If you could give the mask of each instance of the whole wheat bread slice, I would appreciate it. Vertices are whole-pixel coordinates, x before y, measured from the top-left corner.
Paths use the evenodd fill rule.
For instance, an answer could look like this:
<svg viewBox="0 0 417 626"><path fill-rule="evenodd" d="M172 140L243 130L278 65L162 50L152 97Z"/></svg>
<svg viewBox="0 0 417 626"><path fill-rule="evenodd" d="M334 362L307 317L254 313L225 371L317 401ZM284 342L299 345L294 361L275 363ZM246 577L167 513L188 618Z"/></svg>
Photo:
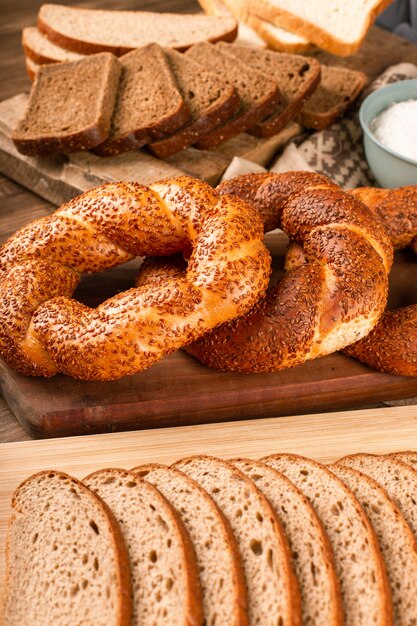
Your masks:
<svg viewBox="0 0 417 626"><path fill-rule="evenodd" d="M119 56L150 43L157 43L161 46L184 50L197 43L205 41L233 41L237 33L237 23L234 18L199 15L137 11L99 10L65 6L54 4L43 4L38 14L38 27L53 43L72 51L88 54L104 51L109 51Z"/></svg>
<svg viewBox="0 0 417 626"><path fill-rule="evenodd" d="M392 597L394 625L399 626L417 626L416 601L417 577L417 543L410 528L398 508L388 496L385 490L375 481L361 472L352 468L334 464L329 467L353 492L361 504L376 533L385 563Z"/></svg>
<svg viewBox="0 0 417 626"><path fill-rule="evenodd" d="M402 461L389 457L363 453L360 453L344 457L338 461L338 464L356 469L371 477L383 487L389 496L401 511L405 519L411 528L416 539L417 539L417 471Z"/></svg>
<svg viewBox="0 0 417 626"><path fill-rule="evenodd" d="M417 471L417 451L407 450L409 451L404 451L392 453L386 456L394 459L399 460L405 463Z"/></svg>
<svg viewBox="0 0 417 626"><path fill-rule="evenodd" d="M301 598L302 625L319 626L325 625L332 626L342 624L343 615L339 583L336 575L331 545L322 524L305 495L284 475L272 468L258 461L246 459L238 459L231 462L251 479L269 501L279 518L288 539L293 560L293 568L299 582Z"/></svg>
<svg viewBox="0 0 417 626"><path fill-rule="evenodd" d="M317 130L321 130L327 127L341 117L358 96L367 82L367 76L362 72L348 69L343 67L329 66L321 65L321 80L319 86L308 100L299 115L298 121L305 127Z"/></svg>
<svg viewBox="0 0 417 626"><path fill-rule="evenodd" d="M25 66L27 74L31 81L34 81L37 74L41 66L27 56L25 58Z"/></svg>
<svg viewBox="0 0 417 626"><path fill-rule="evenodd" d="M320 47L336 55L347 56L357 52L369 28L378 14L389 4L391 0L337 0L299 0L291 2L287 0L226 0L239 8L242 13L253 13L265 20L287 29L305 38Z"/></svg>
<svg viewBox="0 0 417 626"><path fill-rule="evenodd" d="M149 146L150 150L158 157L165 158L197 142L199 138L227 120L236 112L240 105L240 99L234 87L223 80L210 70L185 55L173 50L165 50L166 56L179 90L190 113L190 120L185 126L173 135L154 143Z"/></svg>
<svg viewBox="0 0 417 626"><path fill-rule="evenodd" d="M190 114L179 91L164 52L162 48L156 44L150 44L125 55L120 60L122 70L115 109L112 119L111 131L108 139L96 149L97 153L104 156L117 154L136 149L152 141L173 133L188 121Z"/></svg>
<svg viewBox="0 0 417 626"><path fill-rule="evenodd" d="M294 55L232 44L219 43L216 47L229 52L249 66L254 71L263 71L278 82L281 95L281 100L273 112L251 128L250 132L256 136L269 137L277 133L296 117L310 97L318 87L320 80L321 68L320 64L316 59L299 55Z"/></svg>
<svg viewBox="0 0 417 626"><path fill-rule="evenodd" d="M284 454L277 454L262 459L266 464L283 473L306 495L322 522L332 545L337 573L339 577L343 601L345 626L386 626L390 625L391 598L384 564L375 532L358 501L344 483L322 464L298 455Z"/></svg>
<svg viewBox="0 0 417 626"><path fill-rule="evenodd" d="M197 143L197 147L203 149L210 149L250 128L273 111L280 100L280 93L276 80L262 71L252 69L239 59L229 53L228 47L225 51L216 45L205 43L196 45L187 51L186 55L217 73L224 81L235 88L241 100L241 106L233 118L227 122L203 136Z"/></svg>
<svg viewBox="0 0 417 626"><path fill-rule="evenodd" d="M249 624L253 626L300 625L300 607L296 580L292 572L290 554L287 541L274 510L263 495L247 477L232 465L222 460L206 456L197 456L179 461L174 465L199 483L215 501L227 519L235 535L243 562L248 593L248 602Z"/></svg>
<svg viewBox="0 0 417 626"><path fill-rule="evenodd" d="M197 626L203 623L201 596L201 592L193 548L187 532L175 510L154 486L140 479L137 474L125 470L109 468L98 471L86 477L83 482L106 502L118 521L128 550L130 563L133 595L132 604L132 626Z"/></svg>
<svg viewBox="0 0 417 626"><path fill-rule="evenodd" d="M25 55L39 65L67 61L73 61L82 59L85 55L78 53L69 51L54 44L42 33L35 27L27 27L22 30L22 38L21 40Z"/></svg>
<svg viewBox="0 0 417 626"><path fill-rule="evenodd" d="M39 156L61 153L68 153L95 147L106 139L110 130L110 122L114 107L120 75L120 65L116 57L108 53L101 53L78 61L42 66L37 73L30 95L24 118L20 121L12 136L17 149L24 154Z"/></svg>
<svg viewBox="0 0 417 626"><path fill-rule="evenodd" d="M202 591L204 618L204 626L247 626L246 593L243 569L235 538L227 521L213 500L202 487L186 474L174 468L156 464L135 467L132 471L156 487L174 507L181 518L189 534L195 550Z"/></svg>
<svg viewBox="0 0 417 626"><path fill-rule="evenodd" d="M12 501L13 512L9 528L6 551L6 587L3 626L64 626L79 624L86 626L130 626L131 592L128 556L120 529L114 517L102 500L77 480L61 472L53 471L43 471L28 478L17 488Z"/></svg>

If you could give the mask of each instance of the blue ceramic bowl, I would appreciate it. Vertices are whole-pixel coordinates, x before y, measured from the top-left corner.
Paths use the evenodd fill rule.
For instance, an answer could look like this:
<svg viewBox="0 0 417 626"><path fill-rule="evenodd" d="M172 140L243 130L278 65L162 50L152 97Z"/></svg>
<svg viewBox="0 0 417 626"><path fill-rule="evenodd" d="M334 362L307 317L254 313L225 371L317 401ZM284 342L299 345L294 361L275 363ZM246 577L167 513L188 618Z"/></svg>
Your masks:
<svg viewBox="0 0 417 626"><path fill-rule="evenodd" d="M417 79L402 81L388 85L372 93L365 99L360 108L359 117L364 135L364 149L369 166L380 185L386 188L392 188L410 185L417 185L417 161L402 155L382 145L374 136L370 128L371 121L386 108L393 103L417 98Z"/></svg>

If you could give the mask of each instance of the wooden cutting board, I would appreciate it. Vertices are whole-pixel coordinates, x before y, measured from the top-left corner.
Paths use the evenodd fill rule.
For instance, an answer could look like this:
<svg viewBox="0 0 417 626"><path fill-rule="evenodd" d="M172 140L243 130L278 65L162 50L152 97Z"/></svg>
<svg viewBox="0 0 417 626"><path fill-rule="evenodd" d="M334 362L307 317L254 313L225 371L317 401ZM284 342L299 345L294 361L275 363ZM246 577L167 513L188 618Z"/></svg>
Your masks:
<svg viewBox="0 0 417 626"><path fill-rule="evenodd" d="M92 471L109 466L129 468L142 463L152 462L171 463L180 458L194 454L210 454L229 459L236 455L257 458L276 452L291 452L306 455L326 463L346 454L363 451L382 454L397 450L412 449L417 450L417 414L414 407L373 410L254 420L224 424L217 424L127 433L110 434L54 440L21 442L0 445L0 590L4 579L4 557L5 539L12 493L24 478L35 472L45 469L63 470L81 479Z"/></svg>
<svg viewBox="0 0 417 626"><path fill-rule="evenodd" d="M181 350L141 373L112 382L81 382L62 375L49 379L33 378L20 376L4 365L0 366L0 386L6 401L23 426L35 437L61 436L134 429L216 422L248 418L277 416L370 406L377 402L417 396L417 379L379 373L340 353L312 361L296 368L268 374L249 374L223 373L208 369ZM87 276L75 296L80 300L94 306L104 299L133 285L138 263L133 262L125 266L97 275ZM417 302L417 256L407 250L397 254L395 266L391 273L390 302L391 307L404 306ZM266 241L273 255L276 276L281 272L286 239L282 233L275 232L267 236Z"/></svg>

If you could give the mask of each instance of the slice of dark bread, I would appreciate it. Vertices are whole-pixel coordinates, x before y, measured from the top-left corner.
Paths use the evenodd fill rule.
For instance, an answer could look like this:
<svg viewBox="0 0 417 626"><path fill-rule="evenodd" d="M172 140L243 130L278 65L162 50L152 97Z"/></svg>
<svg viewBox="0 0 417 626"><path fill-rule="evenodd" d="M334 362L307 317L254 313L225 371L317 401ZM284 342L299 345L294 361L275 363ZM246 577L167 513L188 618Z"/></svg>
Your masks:
<svg viewBox="0 0 417 626"><path fill-rule="evenodd" d="M93 148L105 140L110 132L110 123L115 103L120 74L120 65L118 59L108 52L87 57L78 61L41 66L32 87L24 118L20 121L12 136L17 149L24 154L39 156L61 153L67 153Z"/></svg>
<svg viewBox="0 0 417 626"><path fill-rule="evenodd" d="M385 490L375 481L358 470L341 465L335 464L329 467L353 492L361 504L377 535L386 567L391 590L394 622L395 626L417 626L416 601L417 577L417 543L410 528L398 508L388 496Z"/></svg>
<svg viewBox="0 0 417 626"><path fill-rule="evenodd" d="M100 470L86 477L83 482L107 504L119 523L129 555L133 593L132 608L132 626L138 626L144 624L163 626L171 626L175 624L187 626L200 626L203 622L200 586L193 547L188 534L176 511L154 486L144 481L135 473L120 469L109 468Z"/></svg>
<svg viewBox="0 0 417 626"><path fill-rule="evenodd" d="M220 17L195 14L186 14L122 10L100 10L66 6L55 4L43 4L38 14L38 27L51 41L64 48L85 54L108 51L120 56L137 48L156 42L162 46L184 50L198 42L223 40L232 42L237 36L237 21L231 17Z"/></svg>
<svg viewBox="0 0 417 626"><path fill-rule="evenodd" d="M386 456L394 459L399 460L405 463L417 471L417 451L407 450L409 451L404 451L392 453Z"/></svg>
<svg viewBox="0 0 417 626"><path fill-rule="evenodd" d="M417 540L417 508L416 504L417 498L417 471L402 461L388 456L382 456L364 453L360 453L344 457L338 461L338 464L354 468L371 477L383 487L389 496L399 508L413 532Z"/></svg>
<svg viewBox="0 0 417 626"><path fill-rule="evenodd" d="M336 574L331 545L323 526L306 496L285 476L276 470L258 461L246 459L238 459L231 462L250 478L270 502L280 520L289 541L294 571L299 582L301 598L302 625L319 626L325 624L329 626L342 625L343 614L339 582Z"/></svg>
<svg viewBox="0 0 417 626"><path fill-rule="evenodd" d="M150 44L125 55L120 60L122 70L115 109L112 119L111 131L108 139L96 149L97 153L104 156L117 154L136 149L152 141L173 133L188 121L190 114L179 91L162 47L156 44Z"/></svg>
<svg viewBox="0 0 417 626"><path fill-rule="evenodd" d="M28 478L17 488L12 501L12 515L7 538L5 600L1 623L5 626L30 626L90 624L97 626L131 626L131 591L129 562L126 548L119 525L107 505L95 494L77 480L59 471L43 471Z"/></svg>
<svg viewBox="0 0 417 626"><path fill-rule="evenodd" d="M269 137L277 133L296 117L320 83L320 64L315 58L278 52L247 46L220 43L215 46L223 50L227 50L238 59L248 65L254 71L263 71L272 79L277 81L281 94L281 100L274 111L250 129L251 134L262 137Z"/></svg>
<svg viewBox="0 0 417 626"><path fill-rule="evenodd" d="M333 549L337 575L339 576L344 612L344 626L388 626L391 613L391 597L385 567L375 532L353 492L324 465L301 456L289 454L278 454L267 457L261 460L284 474L305 494L323 523Z"/></svg>
<svg viewBox="0 0 417 626"><path fill-rule="evenodd" d="M212 44L204 43L192 47L185 54L215 72L220 78L235 88L241 100L241 106L232 119L203 136L196 144L198 148L209 149L249 129L272 112L280 100L280 92L275 78L260 70L249 67L240 59L229 53L228 48L224 49Z"/></svg>
<svg viewBox="0 0 417 626"><path fill-rule="evenodd" d="M214 501L200 485L187 475L175 468L157 464L150 464L134 468L132 471L156 487L174 507L185 525L194 546L201 583L204 615L204 625L209 626L247 626L246 591L243 569L235 538L227 521Z"/></svg>
<svg viewBox="0 0 417 626"><path fill-rule="evenodd" d="M204 66L185 55L173 50L165 50L170 67L182 96L190 112L191 117L187 125L171 136L150 145L150 149L157 157L164 158L196 143L200 137L226 121L237 111L240 105L240 99L234 87L226 82Z"/></svg>
<svg viewBox="0 0 417 626"><path fill-rule="evenodd" d="M343 67L329 66L321 65L321 80L319 86L308 100L299 115L298 120L305 127L317 130L322 130L331 124L344 114L347 109L354 101L367 83L367 76L362 72L348 69Z"/></svg>
<svg viewBox="0 0 417 626"><path fill-rule="evenodd" d="M285 534L273 509L267 500L250 479L228 462L210 456L197 456L180 460L173 465L188 475L201 485L214 500L228 521L236 537L244 568L248 595L248 603L249 625L254 626L300 626L300 604L297 583L291 568L291 557Z"/></svg>

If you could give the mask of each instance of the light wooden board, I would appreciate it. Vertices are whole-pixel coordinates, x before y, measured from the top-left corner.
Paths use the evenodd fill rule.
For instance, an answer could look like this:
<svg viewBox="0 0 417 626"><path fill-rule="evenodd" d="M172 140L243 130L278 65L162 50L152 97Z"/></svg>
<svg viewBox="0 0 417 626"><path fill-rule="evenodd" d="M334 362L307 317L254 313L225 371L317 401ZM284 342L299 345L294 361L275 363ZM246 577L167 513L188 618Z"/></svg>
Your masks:
<svg viewBox="0 0 417 626"><path fill-rule="evenodd" d="M169 464L180 458L195 454L211 454L223 458L238 456L257 458L279 451L302 454L326 463L346 454L357 452L385 453L408 449L417 450L417 412L415 407L381 409L274 418L227 423L162 429L37 441L9 443L0 445L0 590L4 579L4 546L12 493L21 481L32 473L45 469L57 469L65 471L81 479L92 471L109 466L129 468L142 463L157 462Z"/></svg>

